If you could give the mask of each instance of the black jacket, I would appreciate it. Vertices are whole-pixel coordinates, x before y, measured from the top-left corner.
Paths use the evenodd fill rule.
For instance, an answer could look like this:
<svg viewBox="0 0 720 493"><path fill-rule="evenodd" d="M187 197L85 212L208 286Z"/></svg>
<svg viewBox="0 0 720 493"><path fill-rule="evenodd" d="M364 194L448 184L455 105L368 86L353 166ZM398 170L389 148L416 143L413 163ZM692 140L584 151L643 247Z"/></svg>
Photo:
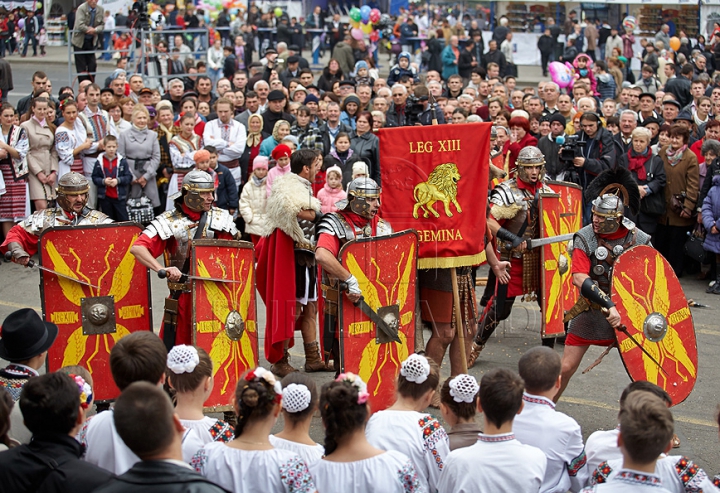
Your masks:
<svg viewBox="0 0 720 493"><path fill-rule="evenodd" d="M430 54L430 59L427 70L434 70L441 73L442 71L442 67L441 54L444 47L443 42L436 38L431 38L427 43L428 51Z"/></svg>
<svg viewBox="0 0 720 493"><path fill-rule="evenodd" d="M493 62L499 65L500 72L500 76L504 76L506 67L506 60L504 54L499 50L489 51L484 55L482 62L482 66L487 70L487 65Z"/></svg>
<svg viewBox="0 0 720 493"><path fill-rule="evenodd" d="M84 449L75 439L67 435L52 434L43 436L34 436L31 442L0 453L0 490L16 493L89 493L113 478L112 473L80 459Z"/></svg>
<svg viewBox="0 0 720 493"><path fill-rule="evenodd" d="M275 125L277 121L284 120L291 124L296 120L291 114L283 112L281 113L276 113L266 109L262 114L264 124L263 131L269 133L267 134L272 134Z"/></svg>
<svg viewBox="0 0 720 493"><path fill-rule="evenodd" d="M104 170L104 165L101 160L105 153L103 151L95 162L92 174L92 179L97 188L97 199L104 199L106 196L106 186L104 183L105 178L117 178L118 182L117 189L119 202L126 202L128 192L133 179L132 173L129 169L127 161L124 157L118 160L115 176L106 176Z"/></svg>
<svg viewBox="0 0 720 493"><path fill-rule="evenodd" d="M559 155L560 146L555 140L551 140L549 135L540 138L537 146L542 152L545 157L545 165L547 177L555 181L559 175L565 168L567 164L560 162Z"/></svg>
<svg viewBox="0 0 720 493"><path fill-rule="evenodd" d="M581 148L582 156L586 158L584 166L578 170L580 175L581 183L583 189L598 175L605 170L612 169L617 165L617 158L616 145L614 141L613 134L605 128L600 128L594 139L590 140L582 130L579 134L581 139L587 142L585 146Z"/></svg>
<svg viewBox="0 0 720 493"><path fill-rule="evenodd" d="M327 123L324 123L318 127L322 137L323 149L325 156L329 153L332 147L330 136L327 125ZM343 132L349 134L353 131L350 127L343 123L339 122L339 132Z"/></svg>
<svg viewBox="0 0 720 493"><path fill-rule="evenodd" d="M218 187L216 191L216 206L222 209L228 210L230 209L237 210L239 197L238 196L238 187L233 176L228 168L221 164L219 162L215 171L218 176ZM247 179L247 167L242 171L243 185Z"/></svg>
<svg viewBox="0 0 720 493"><path fill-rule="evenodd" d="M665 86L665 92L673 94L683 108L692 102L692 95L690 91L691 85L691 81L682 75L677 75L679 76L667 80Z"/></svg>
<svg viewBox="0 0 720 493"><path fill-rule="evenodd" d="M470 75L473 68L472 62L474 61L473 52L463 48L460 52L458 60L458 71L459 75L465 79L470 78Z"/></svg>
<svg viewBox="0 0 720 493"><path fill-rule="evenodd" d="M371 132L367 132L360 136L357 136L354 131L351 135L351 148L356 156L363 159L368 164L369 172L369 177L380 184L381 178L379 159L379 140L377 136Z"/></svg>
<svg viewBox="0 0 720 493"><path fill-rule="evenodd" d="M102 487L97 489L95 493L126 493L130 491L140 491L144 493L156 492L161 493L227 493L224 489L190 469L173 463L162 461L143 461L136 464L125 473L113 479Z"/></svg>
<svg viewBox="0 0 720 493"><path fill-rule="evenodd" d="M555 52L556 46L556 42L551 36L547 36L543 34L538 40L537 45L539 51L544 54L551 54Z"/></svg>

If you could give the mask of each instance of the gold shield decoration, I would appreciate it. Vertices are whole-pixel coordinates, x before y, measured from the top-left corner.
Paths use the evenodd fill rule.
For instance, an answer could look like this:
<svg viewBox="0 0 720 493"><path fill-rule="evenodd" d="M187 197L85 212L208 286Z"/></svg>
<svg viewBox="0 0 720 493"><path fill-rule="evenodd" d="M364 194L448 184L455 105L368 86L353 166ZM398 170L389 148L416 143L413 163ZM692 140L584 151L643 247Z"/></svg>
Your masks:
<svg viewBox="0 0 720 493"><path fill-rule="evenodd" d="M672 268L665 258L650 246L638 245L624 252L615 261L612 280L612 299L630 335L661 365L662 369L638 347L626 334L616 331L621 358L632 381L646 380L663 388L671 396L674 406L684 401L692 391L698 374L698 353L693 321L686 297Z"/></svg>
<svg viewBox="0 0 720 493"><path fill-rule="evenodd" d="M39 237L40 264L72 278L84 281L98 287L97 289L41 270L41 294L44 318L60 327L58 338L48 352L48 371L55 371L64 366L80 365L89 370L93 377L95 401L115 399L120 394L110 374L109 361L110 350L118 340L132 332L152 329L149 271L130 252L131 246L143 230L134 223L111 224L50 228Z"/></svg>
<svg viewBox="0 0 720 493"><path fill-rule="evenodd" d="M395 399L395 385L401 362L405 360L414 347L415 335L415 316L418 238L415 231L409 230L386 236L354 240L344 245L339 253L341 264L357 278L365 301L371 309L377 313L397 335L401 342L389 341L371 320L343 294L339 312L341 366L342 370L356 373L367 383L371 408L375 412L389 407Z"/></svg>
<svg viewBox="0 0 720 493"><path fill-rule="evenodd" d="M223 280L227 282L194 279L192 288L193 300L193 343L206 350L213 362L214 388L206 404L206 409L216 411L232 411L232 400L237 382L245 371L255 368L258 364L258 342L254 258L254 251L252 243L241 241L204 239L192 241L191 275L199 277Z"/></svg>

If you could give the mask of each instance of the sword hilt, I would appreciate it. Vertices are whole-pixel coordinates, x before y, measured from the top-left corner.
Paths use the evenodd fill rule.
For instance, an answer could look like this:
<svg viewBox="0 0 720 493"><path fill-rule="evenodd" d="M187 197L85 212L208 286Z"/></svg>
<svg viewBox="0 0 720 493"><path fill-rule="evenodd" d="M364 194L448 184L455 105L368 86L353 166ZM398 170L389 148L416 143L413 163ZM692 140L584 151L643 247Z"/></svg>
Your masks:
<svg viewBox="0 0 720 493"><path fill-rule="evenodd" d="M158 277L161 279L166 279L167 277L167 273L166 269L160 269L157 273ZM187 282L188 278L187 274L182 274L180 280L178 282L183 283Z"/></svg>
<svg viewBox="0 0 720 493"><path fill-rule="evenodd" d="M11 251L7 251L4 256L5 260L10 261L12 261L13 257L13 255ZM35 264L34 260L30 259L27 264L26 266L27 268L31 268L35 266Z"/></svg>

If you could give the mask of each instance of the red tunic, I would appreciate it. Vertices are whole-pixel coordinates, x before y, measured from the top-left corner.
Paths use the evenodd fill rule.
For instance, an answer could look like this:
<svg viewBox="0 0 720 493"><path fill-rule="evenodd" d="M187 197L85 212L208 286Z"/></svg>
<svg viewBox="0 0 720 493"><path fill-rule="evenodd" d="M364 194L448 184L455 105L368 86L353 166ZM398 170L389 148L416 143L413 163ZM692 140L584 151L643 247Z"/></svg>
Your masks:
<svg viewBox="0 0 720 493"><path fill-rule="evenodd" d="M15 242L20 244L25 252L32 256L36 254L38 250L38 245L39 237L26 231L21 223L15 225L8 233L4 241L0 247L0 253L5 254L8 250L7 245L10 243ZM70 214L66 211L62 211L69 222L75 219L74 215Z"/></svg>

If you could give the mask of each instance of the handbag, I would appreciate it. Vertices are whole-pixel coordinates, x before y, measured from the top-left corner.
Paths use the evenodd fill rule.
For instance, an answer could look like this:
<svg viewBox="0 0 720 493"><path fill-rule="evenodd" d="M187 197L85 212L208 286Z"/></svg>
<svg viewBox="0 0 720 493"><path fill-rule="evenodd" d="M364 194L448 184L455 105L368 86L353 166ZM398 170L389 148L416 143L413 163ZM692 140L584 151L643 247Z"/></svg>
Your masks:
<svg viewBox="0 0 720 493"><path fill-rule="evenodd" d="M666 205L665 196L662 189L659 192L648 195L641 199L640 205L639 209L641 213L653 216L660 216L666 213ZM654 173L647 173L647 180L648 182L652 181L654 177Z"/></svg>
<svg viewBox="0 0 720 493"><path fill-rule="evenodd" d="M705 263L707 252L704 248L705 230L703 226L698 223L693 230L694 231L688 233L688 238L686 241L684 246L685 254L692 259L700 263Z"/></svg>
<svg viewBox="0 0 720 493"><path fill-rule="evenodd" d="M135 198L128 198L126 204L129 220L147 226L154 218L154 209L151 201L144 193L142 196Z"/></svg>
<svg viewBox="0 0 720 493"><path fill-rule="evenodd" d="M679 194L673 194L671 197L671 210L677 214L680 215L685 208L686 192L683 192ZM691 217L695 217L697 212L693 210L691 212Z"/></svg>

